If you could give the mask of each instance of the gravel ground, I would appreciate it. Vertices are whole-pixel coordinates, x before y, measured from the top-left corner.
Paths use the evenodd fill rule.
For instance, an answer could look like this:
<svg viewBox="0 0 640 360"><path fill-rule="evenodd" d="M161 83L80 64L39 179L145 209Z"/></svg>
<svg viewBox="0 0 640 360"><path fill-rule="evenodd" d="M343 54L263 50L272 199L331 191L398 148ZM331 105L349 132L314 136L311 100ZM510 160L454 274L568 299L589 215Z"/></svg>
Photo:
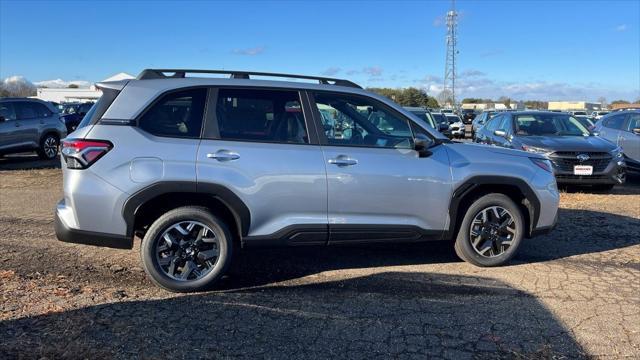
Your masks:
<svg viewBox="0 0 640 360"><path fill-rule="evenodd" d="M640 180L614 189L612 194L573 192L562 193L559 227L550 235L526 241L511 266L483 269L458 261L448 244L254 250L240 253L218 291L189 295L170 294L153 286L145 277L136 251L117 250L61 243L55 239L51 211L61 195L61 175L54 162L38 162L27 156L0 160L0 358L337 358L426 358L640 358Z"/></svg>

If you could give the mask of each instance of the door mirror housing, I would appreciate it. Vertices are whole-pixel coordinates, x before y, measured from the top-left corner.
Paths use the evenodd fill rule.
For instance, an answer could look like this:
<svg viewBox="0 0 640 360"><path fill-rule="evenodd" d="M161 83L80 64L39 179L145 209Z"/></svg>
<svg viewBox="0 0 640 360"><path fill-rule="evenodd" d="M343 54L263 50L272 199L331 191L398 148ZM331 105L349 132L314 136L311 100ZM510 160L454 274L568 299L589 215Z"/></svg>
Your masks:
<svg viewBox="0 0 640 360"><path fill-rule="evenodd" d="M494 131L494 135L505 138L507 138L507 133L506 131L501 129L502 130L496 130Z"/></svg>
<svg viewBox="0 0 640 360"><path fill-rule="evenodd" d="M432 154L428 149L435 144L434 140L423 134L419 133L415 135L414 144L414 148L418 153L420 157L426 157Z"/></svg>
<svg viewBox="0 0 640 360"><path fill-rule="evenodd" d="M632 132L636 135L640 135L640 128L636 128L632 129Z"/></svg>

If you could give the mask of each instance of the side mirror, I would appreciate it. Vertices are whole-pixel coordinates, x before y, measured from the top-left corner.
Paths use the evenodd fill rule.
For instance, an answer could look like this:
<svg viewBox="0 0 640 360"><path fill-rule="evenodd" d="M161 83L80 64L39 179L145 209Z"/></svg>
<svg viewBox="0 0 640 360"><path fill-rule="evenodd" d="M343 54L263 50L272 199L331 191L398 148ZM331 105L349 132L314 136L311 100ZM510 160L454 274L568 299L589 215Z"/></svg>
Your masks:
<svg viewBox="0 0 640 360"><path fill-rule="evenodd" d="M428 149L435 144L434 140L422 133L418 133L415 137L414 142L414 148L418 153L420 157L426 157L432 154Z"/></svg>
<svg viewBox="0 0 640 360"><path fill-rule="evenodd" d="M494 133L494 135L505 138L507 137L507 134L505 130L495 130Z"/></svg>
<svg viewBox="0 0 640 360"><path fill-rule="evenodd" d="M636 135L640 135L640 128L636 128L632 129L632 132Z"/></svg>

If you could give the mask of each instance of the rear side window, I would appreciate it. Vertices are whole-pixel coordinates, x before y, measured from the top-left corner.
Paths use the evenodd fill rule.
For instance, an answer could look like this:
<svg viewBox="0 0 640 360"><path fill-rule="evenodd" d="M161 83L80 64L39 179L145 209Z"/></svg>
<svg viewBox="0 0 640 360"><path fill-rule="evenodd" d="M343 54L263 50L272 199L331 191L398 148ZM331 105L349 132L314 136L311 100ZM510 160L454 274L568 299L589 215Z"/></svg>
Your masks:
<svg viewBox="0 0 640 360"><path fill-rule="evenodd" d="M628 131L633 131L633 129L635 129L640 128L640 113L631 113L633 114L629 114L629 120L627 128Z"/></svg>
<svg viewBox="0 0 640 360"><path fill-rule="evenodd" d="M14 104L17 116L18 119L22 120L33 119L38 117L38 112L36 107L34 103L28 102L16 102Z"/></svg>
<svg viewBox="0 0 640 360"><path fill-rule="evenodd" d="M33 106L36 112L37 117L49 117L53 114L52 113L45 105L38 103L33 103Z"/></svg>
<svg viewBox="0 0 640 360"><path fill-rule="evenodd" d="M233 140L303 144L308 143L307 131L299 96L298 91L234 89L219 89L216 110L216 114L221 140Z"/></svg>
<svg viewBox="0 0 640 360"><path fill-rule="evenodd" d="M147 132L157 136L189 138L199 138L201 132L204 107L207 91L205 88L184 90L167 94L161 97L139 120L138 126Z"/></svg>

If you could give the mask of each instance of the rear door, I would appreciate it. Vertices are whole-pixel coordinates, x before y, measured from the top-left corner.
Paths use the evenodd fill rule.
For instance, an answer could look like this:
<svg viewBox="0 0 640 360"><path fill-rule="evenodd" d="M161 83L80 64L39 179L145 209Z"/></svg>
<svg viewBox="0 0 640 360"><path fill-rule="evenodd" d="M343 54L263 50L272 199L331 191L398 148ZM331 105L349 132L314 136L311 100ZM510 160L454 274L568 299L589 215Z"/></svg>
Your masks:
<svg viewBox="0 0 640 360"><path fill-rule="evenodd" d="M634 133L633 130L634 129L640 128L640 113L629 113L627 119L624 130L620 131L619 140L619 145L623 150L626 156L637 162L640 162L640 135Z"/></svg>
<svg viewBox="0 0 640 360"><path fill-rule="evenodd" d="M16 135L19 143L26 144L35 147L39 146L38 128L39 129L41 120L38 113L38 110L33 102L25 101L16 101L14 104L18 120L18 129Z"/></svg>
<svg viewBox="0 0 640 360"><path fill-rule="evenodd" d="M451 179L448 157L444 146L434 146L429 157L420 157L413 147L413 134L410 120L390 107L371 97L333 92L319 92L312 92L311 105L318 120L319 136L323 151L327 174L328 208L330 243L373 241L417 240L427 236L439 236L446 225L447 211L451 189ZM320 112L330 113L333 121L327 122Z"/></svg>
<svg viewBox="0 0 640 360"><path fill-rule="evenodd" d="M245 203L250 212L250 225L243 235L243 241L260 245L270 239L299 244L325 244L327 239L327 196L326 173L323 156L313 127L309 127L309 111L304 101L305 93L297 90L281 90L254 88L221 88L211 89L204 137L198 150L197 171L199 191L211 186L222 186L229 189Z"/></svg>
<svg viewBox="0 0 640 360"><path fill-rule="evenodd" d="M19 124L16 115L14 105L12 102L4 101L6 102L0 102L0 115L3 119L0 119L0 150L4 150L12 148L18 145L18 138Z"/></svg>

